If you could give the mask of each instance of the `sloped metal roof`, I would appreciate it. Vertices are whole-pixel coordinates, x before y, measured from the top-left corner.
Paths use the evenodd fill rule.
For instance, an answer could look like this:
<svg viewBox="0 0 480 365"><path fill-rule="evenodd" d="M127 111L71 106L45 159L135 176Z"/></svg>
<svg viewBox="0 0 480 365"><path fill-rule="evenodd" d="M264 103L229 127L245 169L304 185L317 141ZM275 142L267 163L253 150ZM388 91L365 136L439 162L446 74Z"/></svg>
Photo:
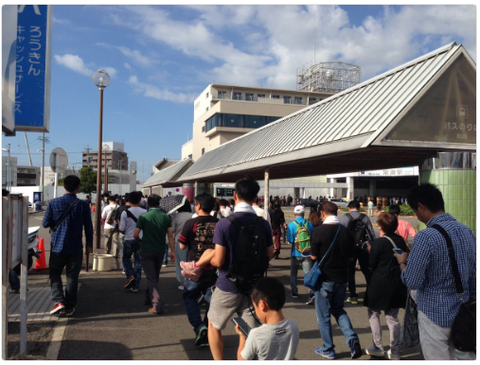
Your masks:
<svg viewBox="0 0 480 365"><path fill-rule="evenodd" d="M154 186L163 185L168 182L173 182L185 172L194 162L190 159L186 159L176 163L173 165L163 169L151 176L143 185L145 187L149 187Z"/></svg>
<svg viewBox="0 0 480 365"><path fill-rule="evenodd" d="M473 62L461 45L452 43L439 49L315 104L235 139L207 152L181 177L178 181L207 181L215 177L219 181L231 181L247 173L259 177L266 166L276 171L269 178L304 176L336 172L359 171L364 169L373 168L372 158L377 168L384 166L396 167L417 165L419 158L430 157L431 152L406 152L400 145L387 151L381 149L382 145L392 146L381 139L400 119L428 89L445 69L460 53L465 55L475 69ZM341 159L324 161L327 156L339 156L354 152L355 156L350 161L356 161L357 165L340 167L331 164L345 162ZM459 149L459 144L432 143L421 148ZM375 161L379 158L384 159L389 158L389 161ZM365 155L365 149L369 149L369 154ZM410 147L419 146L413 142ZM287 167L291 171L284 171Z"/></svg>

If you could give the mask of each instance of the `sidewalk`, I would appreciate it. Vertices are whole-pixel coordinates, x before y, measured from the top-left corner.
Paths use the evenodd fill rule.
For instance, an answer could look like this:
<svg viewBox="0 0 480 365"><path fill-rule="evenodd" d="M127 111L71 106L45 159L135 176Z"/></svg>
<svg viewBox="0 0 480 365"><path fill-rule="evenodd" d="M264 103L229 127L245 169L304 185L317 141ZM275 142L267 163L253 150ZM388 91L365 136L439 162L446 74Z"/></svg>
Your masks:
<svg viewBox="0 0 480 365"><path fill-rule="evenodd" d="M47 358L62 360L199 360L212 360L209 348L198 348L194 346L194 332L187 319L182 298L182 292L177 288L179 284L176 279L174 265L170 264L160 272L160 280L161 293L167 313L159 316L147 313L149 306L144 305L147 284L144 276L137 294L123 289L126 279L113 263L113 270L108 272L91 272L92 259L90 259L90 269L88 273L82 270L79 281L80 285L77 309L73 317L55 316L56 322L35 322L35 325L43 323L55 330L49 335L50 345ZM287 296L284 312L285 316L296 320L300 330L300 343L294 358L300 360L320 360L313 350L321 344L314 306L305 305L308 290L300 284L300 296L297 300ZM356 306L346 303L346 308L354 327L358 334L363 348L371 346L371 334L366 309L360 304ZM268 275L279 278L286 285L286 294L289 290L289 273L290 269L289 246L283 244L280 259L272 260ZM223 331L225 348L224 355L227 360L235 360L238 341L238 337L232 324ZM346 360L350 359L349 350L337 325L333 323L333 334L336 347L337 359ZM36 280L35 286L48 287L48 273L35 273L28 280ZM401 354L403 359L422 359L419 348L414 348ZM361 273L357 273L359 298L363 298L365 287ZM388 349L388 329L384 324L383 329L384 346ZM368 360L369 356L364 355L359 359ZM403 319L404 312L402 309L399 317ZM299 270L299 278L303 277Z"/></svg>

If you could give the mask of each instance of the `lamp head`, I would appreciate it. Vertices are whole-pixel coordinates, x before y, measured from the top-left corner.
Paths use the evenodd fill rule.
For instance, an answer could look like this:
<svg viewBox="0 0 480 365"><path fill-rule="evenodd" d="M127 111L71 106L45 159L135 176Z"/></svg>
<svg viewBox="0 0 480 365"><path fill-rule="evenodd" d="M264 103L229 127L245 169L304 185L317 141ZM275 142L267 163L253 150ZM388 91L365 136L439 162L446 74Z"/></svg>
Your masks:
<svg viewBox="0 0 480 365"><path fill-rule="evenodd" d="M102 90L108 86L110 82L110 77L108 73L106 71L102 70L98 70L93 76L93 81L96 86L101 90Z"/></svg>

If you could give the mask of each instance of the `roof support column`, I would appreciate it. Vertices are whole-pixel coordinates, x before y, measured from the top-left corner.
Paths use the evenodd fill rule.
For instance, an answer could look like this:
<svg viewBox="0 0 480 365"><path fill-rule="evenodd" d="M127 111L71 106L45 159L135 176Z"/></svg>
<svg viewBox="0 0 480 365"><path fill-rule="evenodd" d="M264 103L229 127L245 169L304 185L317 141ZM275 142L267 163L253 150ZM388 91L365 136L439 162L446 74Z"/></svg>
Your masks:
<svg viewBox="0 0 480 365"><path fill-rule="evenodd" d="M269 195L270 197L269 188L269 184L270 180L269 175L269 167L267 167L265 168L264 179L265 177L264 186L264 207L265 211L267 211L269 206Z"/></svg>

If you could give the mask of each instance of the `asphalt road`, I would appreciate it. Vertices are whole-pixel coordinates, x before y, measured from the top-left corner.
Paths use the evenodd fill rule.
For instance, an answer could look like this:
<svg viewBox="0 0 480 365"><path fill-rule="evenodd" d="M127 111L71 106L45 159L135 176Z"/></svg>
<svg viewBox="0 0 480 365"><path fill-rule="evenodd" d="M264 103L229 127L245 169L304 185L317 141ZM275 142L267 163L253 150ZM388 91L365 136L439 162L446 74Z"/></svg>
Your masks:
<svg viewBox="0 0 480 365"><path fill-rule="evenodd" d="M125 277L115 265L112 271L100 273L91 271L92 259L89 272L81 271L79 296L76 314L68 320L58 358L62 360L212 360L209 348L198 348L194 346L194 332L187 319L173 264L169 264L160 274L160 286L167 313L159 316L147 313L148 306L144 305L146 281L143 276L138 294L124 290ZM306 305L307 289L301 283L303 275L299 272L299 284L300 297L296 299L288 297L283 312L285 317L295 319L300 330L300 342L294 359L300 360L317 360L322 359L313 350L322 344L316 319L314 306ZM371 346L371 333L367 316L367 310L360 302L359 306L346 303L345 307L358 334L363 348ZM279 278L289 292L290 254L290 246L283 244L280 258L272 261L267 275ZM226 360L235 360L238 343L238 338L232 323L223 332L225 348L224 355ZM335 322L333 331L337 359L350 360L349 349L340 330ZM403 359L422 359L418 346L402 353ZM358 291L360 298L364 297L365 286L362 274L357 272ZM42 213L30 214L30 226L41 225ZM45 238L45 246L48 256L50 244L48 231L41 229L40 236ZM34 279L48 287L48 274L37 274ZM386 351L389 343L388 328L383 325L383 340ZM368 360L370 356L364 355L359 359ZM400 318L403 319L404 311L400 310Z"/></svg>

